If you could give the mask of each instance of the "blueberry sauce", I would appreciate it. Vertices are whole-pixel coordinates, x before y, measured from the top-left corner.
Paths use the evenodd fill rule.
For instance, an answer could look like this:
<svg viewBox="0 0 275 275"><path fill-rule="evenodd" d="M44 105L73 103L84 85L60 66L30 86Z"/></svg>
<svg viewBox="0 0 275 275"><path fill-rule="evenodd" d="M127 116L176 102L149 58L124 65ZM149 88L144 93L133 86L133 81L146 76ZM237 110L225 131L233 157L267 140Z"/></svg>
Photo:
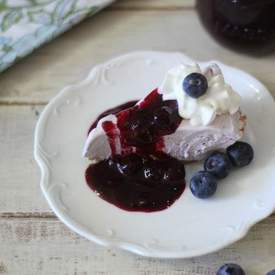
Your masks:
<svg viewBox="0 0 275 275"><path fill-rule="evenodd" d="M138 101L137 100L133 100L117 106L113 108L107 110L100 114L94 122L93 122L88 131L88 133L96 127L99 120L104 117L111 114L115 114L125 109L133 107Z"/></svg>
<svg viewBox="0 0 275 275"><path fill-rule="evenodd" d="M158 152L162 151L164 145L163 136L174 133L183 119L178 114L177 102L173 100L167 101L162 101L162 95L156 90L154 90L141 102L137 105L117 113L117 124L120 134L119 138L122 148L122 154L127 154L133 152L137 152L143 154L155 154ZM116 129L112 130L116 132ZM110 140L111 143L114 140ZM114 155L117 152L113 152Z"/></svg>
<svg viewBox="0 0 275 275"><path fill-rule="evenodd" d="M162 210L170 206L178 199L185 189L185 171L183 163L163 153L162 150L164 146L163 136L174 133L183 119L178 115L177 102L172 100L168 101L162 101L162 95L156 89L137 105L135 100L106 111L100 115L92 125L89 131L96 127L99 119L109 114L114 114L117 118L117 125L110 121L106 121L102 123L102 127L107 135L112 152L112 157L96 164L91 165L87 168L85 176L89 187L105 200L124 210L150 212ZM117 154L116 143L118 137L122 148L120 156Z"/></svg>
<svg viewBox="0 0 275 275"><path fill-rule="evenodd" d="M90 165L86 171L86 180L90 188L98 194L103 199L113 204L122 209L129 211L135 211L150 212L163 210L172 205L182 194L185 188L185 171L184 164L166 155L160 156L156 159L148 156L140 156L136 154L132 154L122 157L118 155L93 165Z"/></svg>

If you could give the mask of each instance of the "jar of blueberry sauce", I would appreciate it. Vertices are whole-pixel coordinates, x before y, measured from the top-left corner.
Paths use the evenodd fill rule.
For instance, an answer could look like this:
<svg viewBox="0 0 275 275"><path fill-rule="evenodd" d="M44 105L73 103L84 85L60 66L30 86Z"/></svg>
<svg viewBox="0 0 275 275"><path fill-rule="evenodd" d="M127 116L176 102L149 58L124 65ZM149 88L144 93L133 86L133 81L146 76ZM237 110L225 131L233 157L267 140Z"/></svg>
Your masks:
<svg viewBox="0 0 275 275"><path fill-rule="evenodd" d="M275 0L197 0L196 4L198 13L202 22L205 27L213 36L217 40L227 46L240 51L250 54L265 54L275 52Z"/></svg>

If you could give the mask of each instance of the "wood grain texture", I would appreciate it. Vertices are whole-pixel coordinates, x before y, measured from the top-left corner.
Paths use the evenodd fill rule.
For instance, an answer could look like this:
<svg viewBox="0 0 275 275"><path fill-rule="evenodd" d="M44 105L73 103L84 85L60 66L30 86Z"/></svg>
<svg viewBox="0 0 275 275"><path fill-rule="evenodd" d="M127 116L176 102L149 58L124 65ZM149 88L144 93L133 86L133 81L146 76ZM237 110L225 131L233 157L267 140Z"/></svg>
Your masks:
<svg viewBox="0 0 275 275"><path fill-rule="evenodd" d="M272 217L254 227L245 239L231 246L216 253L202 257L185 260L168 260L150 259L137 256L118 250L108 249L100 247L78 236L70 231L58 221L53 219L29 219L25 220L11 219L0 219L0 241L1 245L0 254L0 274L40 275L44 274L57 275L65 275L69 274L82 275L86 274L99 275L111 274L118 275L213 275L219 266L226 262L236 262L242 265L246 270L248 275L263 275L269 270L275 267L275 238L274 234L275 226L275 217Z"/></svg>
<svg viewBox="0 0 275 275"><path fill-rule="evenodd" d="M215 42L204 30L200 24L195 12L191 10L174 11L109 11L103 12L84 22L49 44L41 48L2 74L0 78L0 103L23 104L45 103L56 94L65 86L79 81L86 77L91 68L96 64L107 60L112 57L131 51L140 50L154 50L181 51L198 60L206 60L217 59L252 73L266 84L269 89L275 94L275 54L267 57L259 58L245 56L226 49Z"/></svg>
<svg viewBox="0 0 275 275"><path fill-rule="evenodd" d="M188 260L167 260L147 259L116 250L105 249L87 241L73 233L57 220L42 195L39 184L40 176L39 170L33 158L33 135L36 122L45 104L65 86L83 79L94 65L117 55L134 50L156 50L181 51L199 60L217 59L250 72L263 81L275 96L275 55L261 58L253 58L232 52L222 47L210 38L201 26L193 8L194 0L120 0L105 11L86 21L52 42L36 51L0 76L0 240L0 274L44 275L104 275L108 274L127 275L214 275L218 266L225 262L237 262L243 265L249 275L262 275L275 267L275 215L255 226L245 239L215 254Z"/></svg>
<svg viewBox="0 0 275 275"><path fill-rule="evenodd" d="M40 274L88 274L103 275L107 274L154 275L160 274L165 275L212 275L220 264L229 261L239 262L249 271L248 275L260 275L275 266L275 219L274 215L254 227L247 237L242 241L215 254L188 260L165 260L147 259L116 250L110 250L102 248L83 239L72 232L59 222L48 207L41 193L39 186L39 173L32 156L33 130L35 124L43 106L0 106L0 114L1 136L0 149L1 153L0 158L0 181L1 185L0 200L0 273L7 274L33 275Z"/></svg>
<svg viewBox="0 0 275 275"><path fill-rule="evenodd" d="M0 106L0 177L0 183L1 187L0 196L0 212L37 212L50 211L41 193L39 184L40 178L40 172L33 158L33 138L35 125L42 107L32 106Z"/></svg>

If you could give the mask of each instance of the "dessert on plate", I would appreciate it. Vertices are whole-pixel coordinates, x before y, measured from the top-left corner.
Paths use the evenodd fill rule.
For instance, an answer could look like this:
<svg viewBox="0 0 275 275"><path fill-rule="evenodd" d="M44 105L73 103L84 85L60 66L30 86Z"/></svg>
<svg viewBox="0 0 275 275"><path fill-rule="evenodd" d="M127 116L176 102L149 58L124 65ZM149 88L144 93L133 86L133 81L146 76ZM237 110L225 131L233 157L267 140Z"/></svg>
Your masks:
<svg viewBox="0 0 275 275"><path fill-rule="evenodd" d="M217 180L226 177L234 164L234 158L236 157L235 164L239 160L241 151L250 156L247 164L252 160L253 154L247 144L241 145L235 143L242 138L246 122L246 118L240 108L241 97L224 79L223 75L218 65L213 63L203 70L196 64L182 64L170 69L165 76L161 85L137 102L130 102L104 112L91 127L84 148L83 155L93 162L86 171L86 179L88 184L99 196L121 208L133 211L157 211L172 205L185 189L185 171L184 164L205 159L205 171L201 171L192 178L190 188L193 194L200 198L206 198L214 194L217 187ZM223 152L232 145L233 157Z"/></svg>
<svg viewBox="0 0 275 275"><path fill-rule="evenodd" d="M90 131L84 150L84 156L95 161L105 159L113 155L122 155L146 150L166 153L180 160L193 161L203 159L211 151L218 149L224 149L242 137L246 120L240 109L240 96L225 82L220 68L215 64L210 65L202 72L198 65L181 65L169 70L161 86L149 94L134 106L123 110L115 114L109 114L99 120L96 127ZM196 93L197 85L198 81L200 92ZM189 84L194 82L194 88Z"/></svg>

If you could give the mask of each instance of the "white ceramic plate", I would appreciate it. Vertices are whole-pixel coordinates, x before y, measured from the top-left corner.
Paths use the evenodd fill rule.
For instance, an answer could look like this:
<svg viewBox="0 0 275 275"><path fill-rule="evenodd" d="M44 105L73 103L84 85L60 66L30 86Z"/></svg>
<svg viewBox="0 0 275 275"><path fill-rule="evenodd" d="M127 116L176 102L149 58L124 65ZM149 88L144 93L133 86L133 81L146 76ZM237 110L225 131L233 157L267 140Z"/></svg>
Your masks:
<svg viewBox="0 0 275 275"><path fill-rule="evenodd" d="M264 86L253 77L244 72L217 62L221 67L226 79L243 98L241 108L248 117L248 125L245 138L252 144L255 150L255 161L248 167L232 172L229 177L221 182L218 191L214 197L208 200L195 199L187 187L181 198L165 211L150 213L128 212L120 209L99 198L86 184L84 176L85 170L89 163L81 155L88 128L100 112L121 103L140 98L159 85L166 71L173 66L191 59L179 53L147 52L136 52L112 60L93 69L86 80L81 83L67 87L48 104L40 118L35 133L35 157L41 169L41 186L46 199L57 216L71 229L90 240L102 245L117 247L145 256L168 258L181 258L197 256L215 251L238 240L244 236L252 225L271 214L275 207L275 136L274 132L275 110L274 100ZM200 167L189 166L186 171L188 175ZM203 67L208 63L200 63Z"/></svg>

